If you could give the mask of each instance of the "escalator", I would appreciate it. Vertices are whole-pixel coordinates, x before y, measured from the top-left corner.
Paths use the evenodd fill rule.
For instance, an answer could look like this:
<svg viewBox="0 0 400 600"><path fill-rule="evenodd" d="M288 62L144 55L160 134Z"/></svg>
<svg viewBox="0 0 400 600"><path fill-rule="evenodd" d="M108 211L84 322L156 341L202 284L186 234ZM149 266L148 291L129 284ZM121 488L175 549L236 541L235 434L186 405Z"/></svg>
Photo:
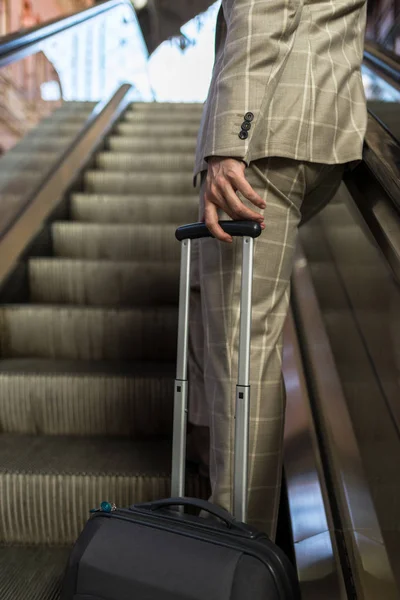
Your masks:
<svg viewBox="0 0 400 600"><path fill-rule="evenodd" d="M320 494L319 504L324 524L308 532L306 525L318 519L318 494L299 491L299 469L304 467L290 449L294 428L289 399L287 444L289 448L286 464L293 530L301 533L295 546L309 542L308 553L315 559L318 555L317 549L328 559L312 573L322 587L315 586L324 597L400 598L399 560L400 554L400 532L398 514L400 491L398 474L400 465L399 342L400 225L399 146L400 103L392 101L398 93L399 63L397 58L397 76L393 78L394 58L386 66L381 63L384 52L366 44L366 68L375 70L377 93L368 104L370 112L363 162L346 179L335 199L318 215L300 229L298 253L294 267L292 307L307 392L307 400L302 402L311 415L299 415L313 425L303 424L304 430L310 429L309 453L313 444L318 444L308 475L314 474L313 482ZM303 565L305 581L311 576L309 558ZM311 507L299 516L299 505L303 508L306 500ZM296 415L300 402L291 408ZM310 586L306 584L307 591L313 596Z"/></svg>
<svg viewBox="0 0 400 600"><path fill-rule="evenodd" d="M135 88L124 85L104 103L68 101L0 160L0 183L8 201L0 241L0 350L0 598L6 600L56 600L67 556L90 510L105 499L123 505L169 495L170 447L180 249L173 236L176 225L197 220L197 190L193 190L191 174L202 105L134 102ZM382 336L377 354L372 357L376 332L367 329L394 316L386 304L388 293L396 309L396 292L372 242L366 218L343 187L337 199L300 232L302 251L296 261L292 310L285 350L288 394L288 433L285 465L288 509L282 523L297 564L304 598L375 598L378 587L389 599L400 586L393 575L399 545L395 521L398 484L387 485L395 476L398 452L395 424L396 385L382 366L389 362ZM340 462L330 444L328 427L318 415L324 395L312 379L313 327L304 327L301 298L304 270L308 269L342 390L347 418L342 413L341 424L348 440L354 435L351 459L359 451L365 485L360 512L376 515L352 535L344 514L351 511L340 496ZM195 470L187 475L187 495L207 497L208 483ZM327 515L316 530L316 486ZM385 549L369 547L369 555L356 548L360 535ZM330 546L337 565L329 571L326 547ZM299 518L314 521L306 531L298 526ZM308 436L307 457L298 443ZM299 439L300 414L304 416L304 428ZM361 314L355 311L361 293ZM334 408L339 413L338 391ZM317 474L311 486L312 467Z"/></svg>
<svg viewBox="0 0 400 600"><path fill-rule="evenodd" d="M23 598L28 580L36 591L32 598L52 598L55 573L61 574L68 551L57 546L70 546L80 532L89 508L97 506L100 499L110 498L119 506L169 495L170 440L176 336L180 246L174 242L174 230L179 224L196 220L197 208L191 177L195 137L201 114L201 105L133 105L127 109L105 142L103 151L97 153L92 167L84 172L80 189L65 197L62 220L58 218L45 225L48 247L41 246L41 256L33 249L24 260L26 284L18 297L9 298L6 304L1 296L2 344L0 374L2 429L0 440L0 474L2 539L1 560L6 598ZM188 474L188 495L206 496L206 484L195 474ZM20 565L21 573L14 573L12 565ZM176 141L170 139L173 128ZM19 157L17 148L11 155Z"/></svg>

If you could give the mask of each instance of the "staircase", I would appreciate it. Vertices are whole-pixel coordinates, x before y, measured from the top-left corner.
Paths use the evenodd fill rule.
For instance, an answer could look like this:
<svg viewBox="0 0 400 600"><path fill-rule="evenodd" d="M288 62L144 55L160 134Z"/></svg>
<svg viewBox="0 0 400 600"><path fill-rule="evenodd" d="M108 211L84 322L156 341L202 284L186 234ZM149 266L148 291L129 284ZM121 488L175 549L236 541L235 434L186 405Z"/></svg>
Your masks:
<svg viewBox="0 0 400 600"><path fill-rule="evenodd" d="M196 137L203 105L135 104L126 112L95 159L95 166L83 174L81 190L71 194L60 214L65 216L46 225L41 237L48 242L36 244L22 266L26 283L23 292L2 291L0 312L0 600L52 600L58 598L60 579L71 547L92 509L105 499L122 506L169 495L172 402L175 367L180 248L173 235L177 225L197 220L197 193L191 184ZM190 495L204 496L206 484L195 472L188 475L187 490ZM58 126L58 134L68 131L68 122Z"/></svg>

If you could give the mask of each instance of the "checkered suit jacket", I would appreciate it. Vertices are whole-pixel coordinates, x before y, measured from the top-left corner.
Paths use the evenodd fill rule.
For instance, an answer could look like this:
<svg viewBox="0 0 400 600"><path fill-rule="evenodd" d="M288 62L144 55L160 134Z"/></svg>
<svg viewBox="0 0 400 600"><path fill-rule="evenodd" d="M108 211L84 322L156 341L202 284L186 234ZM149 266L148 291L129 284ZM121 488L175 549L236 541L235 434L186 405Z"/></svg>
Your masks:
<svg viewBox="0 0 400 600"><path fill-rule="evenodd" d="M366 0L223 0L217 17L215 59L209 92L204 108L198 138L194 172L194 186L199 172L207 168L206 158L214 155L241 158L247 165L253 160L268 156L288 157L300 160L332 164L349 162L361 158L367 119L366 103L360 68L362 63L366 17ZM245 114L249 119L246 124L242 130Z"/></svg>

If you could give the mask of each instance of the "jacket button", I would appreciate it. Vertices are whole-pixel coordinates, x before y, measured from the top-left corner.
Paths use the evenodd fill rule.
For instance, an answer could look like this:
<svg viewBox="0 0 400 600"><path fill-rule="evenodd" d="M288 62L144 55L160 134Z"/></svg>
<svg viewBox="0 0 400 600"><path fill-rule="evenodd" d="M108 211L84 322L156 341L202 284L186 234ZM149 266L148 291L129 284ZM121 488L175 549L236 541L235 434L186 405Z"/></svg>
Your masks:
<svg viewBox="0 0 400 600"><path fill-rule="evenodd" d="M245 121L251 122L254 118L254 114L251 112L247 112L244 117Z"/></svg>
<svg viewBox="0 0 400 600"><path fill-rule="evenodd" d="M250 130L251 126L251 123L247 121L244 121L241 126L241 129L246 131Z"/></svg>
<svg viewBox="0 0 400 600"><path fill-rule="evenodd" d="M248 132L244 130L241 130L239 134L238 134L240 139L244 140L248 138Z"/></svg>

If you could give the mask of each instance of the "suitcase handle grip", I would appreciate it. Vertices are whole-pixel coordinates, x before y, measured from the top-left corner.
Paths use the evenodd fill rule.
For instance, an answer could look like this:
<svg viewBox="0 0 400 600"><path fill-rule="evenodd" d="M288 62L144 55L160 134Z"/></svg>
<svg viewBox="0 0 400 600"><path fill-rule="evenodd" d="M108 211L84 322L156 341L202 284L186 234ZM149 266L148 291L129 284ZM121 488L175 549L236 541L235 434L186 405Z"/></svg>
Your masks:
<svg viewBox="0 0 400 600"><path fill-rule="evenodd" d="M222 220L218 223L226 233L232 236L250 237L255 238L261 235L262 230L260 224L254 221L234 221ZM175 236L178 241L182 241L186 239L197 239L209 237L213 237L204 222L199 222L180 226L176 231Z"/></svg>
<svg viewBox="0 0 400 600"><path fill-rule="evenodd" d="M191 507L199 508L220 519L230 528L233 528L248 532L247 526L239 522L227 511L204 500L195 498L182 497L180 498L174 498L164 499L139 505L135 505L135 508L146 509L154 511L174 506Z"/></svg>

